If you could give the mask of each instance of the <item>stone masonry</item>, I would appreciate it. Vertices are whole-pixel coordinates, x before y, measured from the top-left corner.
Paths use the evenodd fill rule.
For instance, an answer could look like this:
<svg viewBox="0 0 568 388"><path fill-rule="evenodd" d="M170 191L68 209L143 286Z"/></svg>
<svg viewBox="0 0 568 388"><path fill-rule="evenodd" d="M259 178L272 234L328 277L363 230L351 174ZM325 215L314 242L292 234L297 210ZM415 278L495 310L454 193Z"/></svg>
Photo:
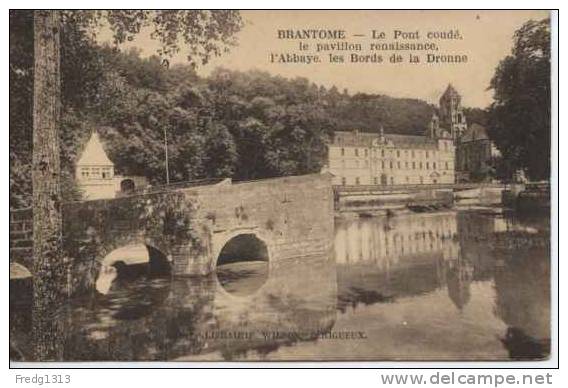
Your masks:
<svg viewBox="0 0 568 388"><path fill-rule="evenodd" d="M104 259L111 251L133 244L144 244L170 261L174 275L205 275L215 270L217 258L224 245L232 238L242 234L254 235L267 246L271 270L285 260L329 253L332 247L333 229L333 197L330 174L314 174L256 181L175 189L164 187L164 191L112 199L67 203L63 209L63 231L64 253L69 265L68 287L71 293L92 289ZM29 269L33 269L31 254L24 254L22 249L31 247L31 210L29 214L15 211L11 215L10 260L19 262Z"/></svg>

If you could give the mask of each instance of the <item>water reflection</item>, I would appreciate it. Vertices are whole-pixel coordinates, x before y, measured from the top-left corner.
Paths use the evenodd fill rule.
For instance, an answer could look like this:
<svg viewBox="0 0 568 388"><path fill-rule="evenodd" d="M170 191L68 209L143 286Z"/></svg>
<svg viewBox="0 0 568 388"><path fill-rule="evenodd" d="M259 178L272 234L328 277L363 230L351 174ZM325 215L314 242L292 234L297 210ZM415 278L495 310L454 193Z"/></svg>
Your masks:
<svg viewBox="0 0 568 388"><path fill-rule="evenodd" d="M62 338L65 360L284 360L485 359L540 359L550 353L549 226L546 218L518 219L505 215L485 214L480 211L401 215L396 217L347 220L336 220L335 253L329 257L303 258L271 265L269 273L266 262L231 263L220 267L218 274L202 278L150 278L146 275L115 280L107 295L93 294L73 301L58 313L66 335ZM29 309L24 298L11 301L11 359L29 359Z"/></svg>
<svg viewBox="0 0 568 388"><path fill-rule="evenodd" d="M116 280L107 295L96 294L75 300L60 311L59 318L65 325L64 360L168 360L183 357L187 359L232 359L252 356L261 358L278 347L313 339L318 333L328 331L333 325L336 313L336 276L333 263L329 258L307 258L300 266L297 262L283 263L273 268L269 280L261 269L249 266L247 270L259 272L262 276L226 277L222 281L214 275L201 278L151 278L143 276L135 279ZM263 286L250 293L259 280L265 280Z"/></svg>
<svg viewBox="0 0 568 388"><path fill-rule="evenodd" d="M531 359L547 357L550 348L549 259L549 227L546 219L516 219L509 215L484 214L480 212L450 212L384 218L345 220L337 223L335 250L338 270L339 309L349 318L347 324L365 326L375 342L343 357L357 359L499 359L520 358Z"/></svg>

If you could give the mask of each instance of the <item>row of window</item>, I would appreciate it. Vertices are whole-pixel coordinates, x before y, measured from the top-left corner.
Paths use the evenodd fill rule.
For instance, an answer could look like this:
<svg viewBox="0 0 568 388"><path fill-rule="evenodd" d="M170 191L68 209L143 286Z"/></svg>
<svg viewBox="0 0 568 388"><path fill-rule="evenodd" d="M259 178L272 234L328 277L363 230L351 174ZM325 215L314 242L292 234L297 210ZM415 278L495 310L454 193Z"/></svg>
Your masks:
<svg viewBox="0 0 568 388"><path fill-rule="evenodd" d="M373 177L373 184L376 185L389 185L387 184L393 185L395 184L395 180L393 176L389 177L385 175L378 177ZM341 180L343 186L345 186L349 183L346 177L342 177ZM355 177L353 183L356 185L360 185L361 181L359 177ZM413 182L411 182L410 177L406 176L403 183L409 184ZM416 183L424 184L424 177L420 176L418 182L415 182ZM433 178L432 181L433 184L437 184L438 182L437 178ZM401 182L397 182L397 184L401 184Z"/></svg>
<svg viewBox="0 0 568 388"><path fill-rule="evenodd" d="M112 167L82 167L80 171L81 177L85 179L112 179Z"/></svg>
<svg viewBox="0 0 568 388"><path fill-rule="evenodd" d="M408 162L404 162L404 168L407 169L413 168L411 169L424 169L429 170L431 166L434 171L441 165L435 162L429 163L431 162L416 162L414 161L410 162L406 161ZM388 168L393 169L395 168L395 164L397 169L401 169L403 165L400 161L395 162L391 161L387 163L383 160L380 164L382 169ZM447 170L451 169L450 163L446 161L442 166ZM341 159L341 168L346 168L346 161ZM369 167L369 161L365 159L364 163L364 167L367 168ZM360 168L360 163L357 159L355 162L355 168ZM378 167L378 163L374 164Z"/></svg>
<svg viewBox="0 0 568 388"><path fill-rule="evenodd" d="M359 148L353 148L353 155L356 157L362 156L364 157L368 157L370 152L368 148L361 149L361 153ZM410 150L411 156L413 158L415 158L417 153L419 154L422 152L424 152L426 158L430 158L430 153L434 158L436 155L436 151L420 151ZM346 156L346 148L342 147L340 150L341 156ZM380 155L385 158L385 149L380 149ZM396 157L399 158L401 157L401 151L396 149ZM378 150L373 148L373 155L377 157ZM448 148L448 144L446 141L444 144L444 148L447 152ZM404 154L408 155L409 150L403 150Z"/></svg>

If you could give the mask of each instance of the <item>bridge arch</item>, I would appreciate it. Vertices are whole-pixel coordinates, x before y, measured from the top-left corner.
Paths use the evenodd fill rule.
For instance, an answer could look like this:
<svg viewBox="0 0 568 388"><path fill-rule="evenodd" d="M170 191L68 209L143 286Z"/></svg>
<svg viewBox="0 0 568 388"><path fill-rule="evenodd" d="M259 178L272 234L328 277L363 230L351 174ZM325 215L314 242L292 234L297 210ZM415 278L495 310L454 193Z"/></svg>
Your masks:
<svg viewBox="0 0 568 388"><path fill-rule="evenodd" d="M149 274L165 274L171 272L171 261L168 255L150 243L133 242L110 250L100 261L99 269L96 275L95 288L102 293L107 293L114 280L131 266L146 264L148 265L147 270Z"/></svg>
<svg viewBox="0 0 568 388"><path fill-rule="evenodd" d="M261 237L257 231L241 230L225 236L213 257L215 263L214 268L218 285L218 289L222 294L232 298L249 297L256 293L267 284L270 277L272 257L270 255L271 248L267 240Z"/></svg>
<svg viewBox="0 0 568 388"><path fill-rule="evenodd" d="M10 262L10 280L18 280L30 278L32 277L32 274L30 270L25 266L19 263L14 262Z"/></svg>
<svg viewBox="0 0 568 388"><path fill-rule="evenodd" d="M254 260L265 261L269 263L269 267L274 257L270 239L262 233L256 229L250 229L241 229L215 236L213 237L212 264L212 270L214 270L220 265L240 261L249 261Z"/></svg>
<svg viewBox="0 0 568 388"><path fill-rule="evenodd" d="M243 233L235 235L224 244L217 257L217 266L242 261L269 261L269 255L267 246L265 242L259 238L253 233Z"/></svg>

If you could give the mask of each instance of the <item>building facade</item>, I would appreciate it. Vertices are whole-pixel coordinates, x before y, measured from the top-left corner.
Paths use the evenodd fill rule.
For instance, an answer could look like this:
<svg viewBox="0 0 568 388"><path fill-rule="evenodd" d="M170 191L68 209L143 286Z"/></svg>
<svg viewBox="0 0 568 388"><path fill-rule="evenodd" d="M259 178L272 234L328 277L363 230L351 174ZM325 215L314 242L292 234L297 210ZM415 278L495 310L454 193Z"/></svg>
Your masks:
<svg viewBox="0 0 568 388"><path fill-rule="evenodd" d="M439 101L439 109L440 125L449 129L456 148L456 181L460 182L465 181L478 181L491 179L492 171L495 157L500 156L499 152L492 141L490 140L484 127L477 123L468 124L461 103L461 97L453 86L449 84Z"/></svg>
<svg viewBox="0 0 568 388"><path fill-rule="evenodd" d="M146 186L148 181L143 177L127 177L115 175L114 163L109 159L97 132L95 130L92 134L76 164L75 178L84 200L104 199L113 198L122 193Z"/></svg>
<svg viewBox="0 0 568 388"><path fill-rule="evenodd" d="M500 153L488 136L485 128L474 122L460 138L456 152L456 167L461 181L477 181L490 179L493 173L495 158L499 157Z"/></svg>
<svg viewBox="0 0 568 388"><path fill-rule="evenodd" d="M439 184L452 184L456 182L486 179L491 173L494 158L500 154L487 135L485 128L476 123L469 126L461 103L461 96L450 83L439 100L439 106L433 114L430 122L423 136L415 136L391 134L385 134L381 126L379 133L365 133L357 131L336 131L333 141L329 146L327 168L334 176L334 184L347 186L356 185Z"/></svg>
<svg viewBox="0 0 568 388"><path fill-rule="evenodd" d="M454 158L455 152L453 142L448 131L441 131L434 120L430 125L429 135L417 136L385 134L381 128L380 133L365 133L357 131L336 131L333 142L329 145L328 162L328 169L334 176L333 181L335 185L349 186L354 185L389 185L412 184L431 184L454 183Z"/></svg>

